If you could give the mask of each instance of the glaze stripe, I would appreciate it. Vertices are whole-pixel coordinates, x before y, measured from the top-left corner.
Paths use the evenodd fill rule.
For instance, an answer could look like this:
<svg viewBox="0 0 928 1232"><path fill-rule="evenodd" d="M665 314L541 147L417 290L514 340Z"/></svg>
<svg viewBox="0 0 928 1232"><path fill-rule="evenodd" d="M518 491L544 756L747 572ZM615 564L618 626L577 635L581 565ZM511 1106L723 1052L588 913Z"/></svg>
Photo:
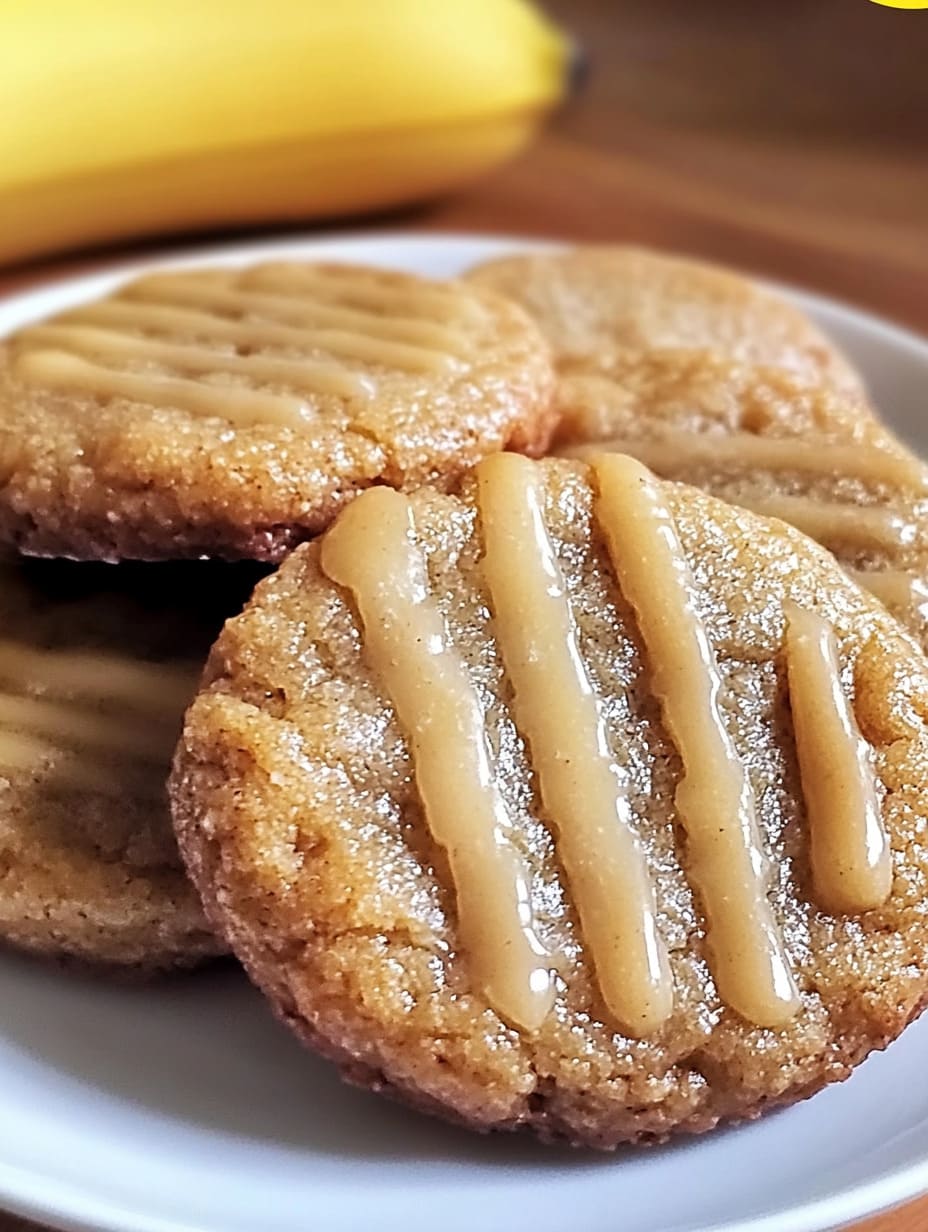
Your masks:
<svg viewBox="0 0 928 1232"><path fill-rule="evenodd" d="M304 430L317 416L304 399L258 391L228 383L220 385L155 374L118 371L61 350L27 349L18 354L14 362L14 374L21 380L48 388L80 392L105 399L121 398L160 409L177 409L198 417L224 419L238 426L250 426L263 423Z"/></svg>
<svg viewBox="0 0 928 1232"><path fill-rule="evenodd" d="M501 454L485 460L478 468L479 507L485 548L483 567L494 617L494 630L514 697L514 720L528 744L546 817L555 830L557 852L565 871L603 997L612 1015L626 1033L639 1038L653 1033L670 1016L673 1006L673 986L666 949L658 931L655 898L643 852L633 828L625 777L609 751L604 720L582 659L565 584L543 517L544 492L536 464L515 454Z"/></svg>
<svg viewBox="0 0 928 1232"><path fill-rule="evenodd" d="M378 486L349 505L322 541L321 566L330 579L351 592L363 626L365 656L395 709L397 719L410 743L415 778L426 821L435 842L447 853L455 888L460 936L476 987L504 1019L530 1032L538 1029L554 1003L552 960L538 936L532 911L529 869L512 840L512 824L495 781L481 703L449 638L440 611L430 594L426 563L414 540L414 526L408 498L390 489Z"/></svg>
<svg viewBox="0 0 928 1232"><path fill-rule="evenodd" d="M105 796L125 807L126 799L163 800L166 807L166 781L169 758L159 765L144 763L114 763L87 756L87 752L63 748L56 742L37 735L5 730L0 735L0 776L27 775L33 777L39 790L53 793L59 791L76 791Z"/></svg>
<svg viewBox="0 0 928 1232"><path fill-rule="evenodd" d="M890 550L911 545L916 537L917 529L914 523L881 507L824 503L808 497L783 495L769 496L742 491L731 497L732 503L764 516L777 518L790 524L828 548L835 550L848 547L859 550Z"/></svg>
<svg viewBox="0 0 928 1232"><path fill-rule="evenodd" d="M176 714L172 723L122 715L105 715L97 713L87 707L50 699L0 694L0 764L2 764L4 731L8 730L50 737L64 745L71 745L115 757L128 756L137 760L166 765L169 761L178 737L181 715Z"/></svg>
<svg viewBox="0 0 928 1232"><path fill-rule="evenodd" d="M790 472L830 479L853 478L868 483L906 489L920 495L928 494L928 470L916 459L866 445L810 441L803 437L778 438L737 431L723 434L669 431L655 436L638 438L617 437L598 442L565 448L560 451L564 456L589 457L605 452L618 452L634 457L660 475L673 475L690 467Z"/></svg>
<svg viewBox="0 0 928 1232"><path fill-rule="evenodd" d="M98 327L78 325L50 325L29 330L27 337L30 347L54 350L91 358L106 364L134 362L157 364L169 370L164 375L193 373L204 375L226 373L309 393L325 393L346 397L357 396L370 390L362 378L335 365L257 355L237 355L189 343L159 341ZM141 373L137 375L160 377L147 370ZM226 392L220 389L212 391L214 395ZM233 391L243 386L232 385Z"/></svg>
<svg viewBox="0 0 928 1232"><path fill-rule="evenodd" d="M41 688L43 693L98 702L120 704L146 717L175 721L193 697L202 665L195 662L187 664L135 662L118 656L104 653L37 648L9 639L0 639L0 678L7 691Z"/></svg>
<svg viewBox="0 0 928 1232"><path fill-rule="evenodd" d="M157 796L163 794L164 780L179 733L184 709L195 691L199 668L189 665L136 663L110 655L40 649L3 638L0 649L0 774L30 772L43 790L70 788L125 798L134 795Z"/></svg>
<svg viewBox="0 0 928 1232"><path fill-rule="evenodd" d="M470 296L462 297L459 289L426 282L411 287L391 285L388 272L386 277L370 272L360 272L355 266L267 262L246 271L239 280L243 286L266 280L286 281L306 297L327 302L333 300L378 311L444 322L464 320L475 323L481 316L480 308Z"/></svg>
<svg viewBox="0 0 928 1232"><path fill-rule="evenodd" d="M439 347L398 340L385 334L375 315L371 325L367 317L352 329L326 328L317 324L326 315L326 304L317 305L312 298L248 289L243 285L211 285L198 276L157 275L129 285L120 294L128 302L158 303L170 307L205 309L239 318L256 317L300 327L303 347L317 348L350 360L363 360L414 372L445 372L457 370L461 365L460 357ZM456 345L460 348L464 339L458 338Z"/></svg>
<svg viewBox="0 0 928 1232"><path fill-rule="evenodd" d="M914 607L924 616L928 613L928 585L922 580L901 570L858 570L849 568L844 571L859 585L868 590L881 602L892 611L906 613Z"/></svg>
<svg viewBox="0 0 928 1232"><path fill-rule="evenodd" d="M270 292L297 299L313 323L359 329L371 336L411 343L465 357L468 343L460 328L435 322L429 313L424 316L402 316L392 313L385 315L379 311L308 299L301 269L265 265L245 273L238 284L243 288Z"/></svg>
<svg viewBox="0 0 928 1232"><path fill-rule="evenodd" d="M879 794L869 749L860 732L841 680L835 634L831 625L819 615L790 603L784 605L786 618L785 648L790 700L798 760L809 825L812 873L817 900L827 911L856 914L881 905L891 892L892 868L888 838L882 820Z"/></svg>
<svg viewBox="0 0 928 1232"><path fill-rule="evenodd" d="M724 721L720 704L722 680L704 625L695 607L693 585L672 517L653 475L636 460L619 454L600 456L592 463L597 486L596 513L622 593L634 611L650 666L653 690L660 703L667 728L684 766L675 796L677 812L686 835L686 867L705 908L711 969L722 999L752 1023L775 1028L791 1020L800 1004L785 947L767 898L767 874L752 789Z"/></svg>

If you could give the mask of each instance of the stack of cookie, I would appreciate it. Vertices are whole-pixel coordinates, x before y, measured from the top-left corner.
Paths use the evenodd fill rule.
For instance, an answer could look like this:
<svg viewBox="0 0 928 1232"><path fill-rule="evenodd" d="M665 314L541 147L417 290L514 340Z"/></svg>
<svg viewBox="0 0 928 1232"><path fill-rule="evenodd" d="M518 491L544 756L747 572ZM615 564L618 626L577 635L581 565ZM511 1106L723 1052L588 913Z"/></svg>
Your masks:
<svg viewBox="0 0 928 1232"><path fill-rule="evenodd" d="M9 338L0 361L0 533L11 551L0 617L1 933L18 946L138 970L190 964L229 946L283 1020L351 1078L482 1130L531 1126L542 1136L602 1147L705 1128L809 1095L897 1036L928 996L928 724L926 472L875 416L854 370L796 310L734 275L638 250L590 250L498 260L446 284L362 267L290 264L156 274Z"/></svg>

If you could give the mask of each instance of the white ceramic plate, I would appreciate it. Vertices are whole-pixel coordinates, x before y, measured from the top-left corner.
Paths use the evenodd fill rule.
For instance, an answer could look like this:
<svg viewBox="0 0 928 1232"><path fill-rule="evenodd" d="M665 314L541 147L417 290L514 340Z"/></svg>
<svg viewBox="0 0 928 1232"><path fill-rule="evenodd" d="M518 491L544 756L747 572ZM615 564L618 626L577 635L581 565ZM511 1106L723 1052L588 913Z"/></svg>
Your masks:
<svg viewBox="0 0 928 1232"><path fill-rule="evenodd" d="M0 1204L64 1229L128 1232L444 1232L561 1232L574 1227L590 1232L822 1232L928 1190L928 1019L914 1026L886 1054L873 1057L845 1084L759 1122L661 1148L602 1156L549 1148L513 1136L475 1137L342 1086L329 1066L305 1052L273 1021L256 993L234 971L216 971L142 988L122 988L4 955L0 959ZM865 314L812 295L788 291L850 354L866 374L879 407L900 432L928 453L924 400L928 382L928 343ZM237 264L265 256L341 258L446 276L492 254L527 246L516 241L455 237L413 238L404 236L262 243L160 259L156 264ZM61 283L0 302L0 331L105 291L139 266Z"/></svg>

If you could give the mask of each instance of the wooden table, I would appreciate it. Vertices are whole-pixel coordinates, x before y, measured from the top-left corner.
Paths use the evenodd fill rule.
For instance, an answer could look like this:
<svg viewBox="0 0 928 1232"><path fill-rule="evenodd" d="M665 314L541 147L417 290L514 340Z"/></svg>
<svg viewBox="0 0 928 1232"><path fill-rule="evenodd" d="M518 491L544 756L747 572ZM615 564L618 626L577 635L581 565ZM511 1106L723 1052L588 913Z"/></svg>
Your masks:
<svg viewBox="0 0 928 1232"><path fill-rule="evenodd" d="M440 205L376 221L379 227L477 231L639 242L681 249L843 297L928 332L928 13L897 13L859 0L780 0L776 5L724 0L694 6L690 0L553 0L547 6L578 34L592 60L591 80L528 153L489 180ZM50 262L0 274L0 293L111 259L109 254ZM928 1198L865 1222L854 1232L926 1232ZM22 1232L32 1226L0 1214L0 1232Z"/></svg>

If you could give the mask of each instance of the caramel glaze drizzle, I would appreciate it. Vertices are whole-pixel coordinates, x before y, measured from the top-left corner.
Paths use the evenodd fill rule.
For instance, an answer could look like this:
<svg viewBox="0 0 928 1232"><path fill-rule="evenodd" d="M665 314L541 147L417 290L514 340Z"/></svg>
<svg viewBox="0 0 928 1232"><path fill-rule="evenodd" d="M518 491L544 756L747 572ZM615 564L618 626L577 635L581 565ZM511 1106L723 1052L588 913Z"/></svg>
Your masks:
<svg viewBox="0 0 928 1232"><path fill-rule="evenodd" d="M766 895L766 867L750 783L723 721L719 703L722 681L706 631L693 603L693 586L671 514L662 499L655 479L638 461L622 455L604 455L593 462L598 489L596 512L623 595L635 612L651 668L654 691L660 701L668 730L683 762L684 773L675 793L676 808L686 834L689 870L706 912L711 965L721 998L752 1023L767 1027L781 1027L798 1012L799 999L784 945Z"/></svg>
<svg viewBox="0 0 928 1232"><path fill-rule="evenodd" d="M810 830L811 865L816 896L823 907L830 912L858 913L877 907L889 896L892 884L891 851L881 815L880 801L868 746L863 739L842 686L834 630L828 622L816 614L787 603L785 644L789 691L797 753Z"/></svg>
<svg viewBox="0 0 928 1232"><path fill-rule="evenodd" d="M918 532L915 524L880 507L827 504L808 497L785 495L756 497L749 492L739 492L732 502L753 512L787 522L828 548L837 551L844 547L863 549L890 550L912 544Z"/></svg>
<svg viewBox="0 0 928 1232"><path fill-rule="evenodd" d="M928 616L928 586L920 579L900 570L861 570L846 568L845 571L855 583L868 590L891 611L905 613L914 608L923 618Z"/></svg>
<svg viewBox="0 0 928 1232"><path fill-rule="evenodd" d="M357 392L358 384L352 374L340 372L331 365L260 355L223 354L204 346L147 339L106 329L72 323L34 327L29 332L29 342L52 350L78 352L111 361L148 361L183 372L202 373L227 373L283 385L307 392L324 392L348 396Z"/></svg>
<svg viewBox="0 0 928 1232"><path fill-rule="evenodd" d="M63 350L27 349L18 355L15 365L16 374L20 379L54 389L77 391L109 399L120 398L145 405L163 406L184 411L195 416L221 418L237 425L247 426L257 423L271 423L286 427L304 427L312 418L310 408L301 399L265 393L232 385L215 385L167 376L119 371Z"/></svg>
<svg viewBox="0 0 928 1232"><path fill-rule="evenodd" d="M59 315L54 321L94 325L112 325L163 334L179 330L199 338L206 337L217 342L227 342L244 349L263 346L294 350L306 349L306 323L319 323L358 328L363 326L370 336L439 347L451 351L463 348L460 336L430 322L418 322L413 319L381 318L352 309L299 302L299 309L289 308L277 312L272 320L259 319L252 315L246 319L220 316L209 310L202 294L192 298L193 307L150 300L136 301L127 297L99 301ZM218 288L210 294L224 307L233 308L239 301L228 299L225 289ZM372 380L367 390L373 391L375 386Z"/></svg>
<svg viewBox="0 0 928 1232"><path fill-rule="evenodd" d="M559 449L561 456L591 458L605 452L619 452L632 456L660 475L670 477L691 466L744 467L774 471L790 471L822 477L846 474L867 483L893 485L923 496L928 492L928 471L919 461L868 446L824 443L811 448L804 442L790 438L771 438L743 432L721 435L680 431L645 439L617 438ZM911 544L918 533L914 522L879 506L842 505L799 495L768 495L749 486L725 496L733 503L752 511L786 521L830 549L839 551L843 548L890 550Z"/></svg>
<svg viewBox="0 0 928 1232"><path fill-rule="evenodd" d="M245 273L160 274L140 279L104 301L74 309L45 324L24 328L14 338L14 370L19 379L47 386L182 410L195 416L223 418L239 426L268 423L305 431L316 421L312 395L326 395L349 401L368 398L377 391L377 373L356 370L363 363L385 371L440 376L464 371L470 343L460 326L468 315L444 289L387 287L371 277L327 270L268 265ZM254 347L275 347L302 354L251 354ZM392 306L410 315L389 320L381 314ZM153 338L139 332L148 329L162 336ZM446 323L436 323L429 314L439 315Z"/></svg>
<svg viewBox="0 0 928 1232"><path fill-rule="evenodd" d="M302 346L320 349L349 360L363 360L414 372L435 372L452 371L462 366L456 357L434 347L396 341L382 334L381 317L373 315L363 331L320 328L312 323L320 319L323 309L293 296L268 294L231 285L209 285L196 276L166 275L153 276L129 285L122 293L127 300L194 307L232 315L238 319L248 316L279 320L301 326ZM407 294L404 301L409 308L414 303Z"/></svg>
<svg viewBox="0 0 928 1232"><path fill-rule="evenodd" d="M341 282L340 303L336 306L324 298L326 287L337 288L339 281L316 276L310 268L294 264L265 263L243 272L239 282L243 288L269 292L297 298L305 305L310 293L314 300L309 309L314 319L330 324L361 326L373 335L397 339L461 355L466 341L459 327L460 322L478 326L484 318L481 310L469 301L465 304L456 295L438 287L419 288L413 293L382 287L378 290L374 302L364 286L352 289L352 281ZM356 305L366 304L366 307L348 306L346 300ZM400 315L412 312L417 315Z"/></svg>
<svg viewBox="0 0 928 1232"><path fill-rule="evenodd" d="M483 317L479 307L471 301L463 303L455 291L436 284L408 288L395 285L388 271L385 277L370 273L360 273L356 267L348 265L304 264L296 262L267 262L244 271L241 280L242 285L262 285L326 300L336 299L340 302L349 302L377 312L395 314L412 313L445 322L463 320L476 324Z"/></svg>
<svg viewBox="0 0 928 1232"><path fill-rule="evenodd" d="M556 832L558 854L567 876L606 1006L627 1035L640 1038L652 1033L672 1014L673 988L667 953L657 927L655 899L644 854L632 826L625 778L609 751L604 721L579 650L565 582L543 519L543 490L536 464L516 454L499 454L478 466L479 506L485 549L483 565L494 617L495 634L514 693L514 716L530 750L545 811Z"/></svg>
<svg viewBox="0 0 928 1232"><path fill-rule="evenodd" d="M485 460L477 469L478 509L485 546L482 567L504 670L513 688L513 717L530 751L541 797L608 1012L627 1035L640 1038L657 1031L673 1012L673 986L667 952L657 926L655 896L644 853L633 828L625 776L610 753L604 718L582 657L567 588L544 518L544 482L534 462L506 454ZM537 1031L553 1004L555 959L540 942L531 905L530 872L514 842L512 823L496 785L481 705L429 589L426 561L415 543L411 505L405 496L378 486L349 505L321 543L321 566L330 579L350 592L359 613L367 658L410 742L416 784L431 837L448 854L456 895L461 944L471 963L474 985L501 1017L528 1032ZM780 1027L792 1019L801 1004L784 944L767 897L767 870L750 782L722 716L722 677L693 597L693 585L673 519L653 475L631 457L608 455L595 459L596 513L622 593L635 613L666 725L684 767L674 801L686 836L687 868L705 909L710 964L722 1000L758 1027ZM841 684L833 630L818 617L788 606L785 648L798 758L809 817L815 890L827 910L860 912L885 901L892 869L874 773Z"/></svg>
<svg viewBox="0 0 928 1232"><path fill-rule="evenodd" d="M43 698L0 695L0 730L34 731L66 743L70 741L85 748L114 756L125 755L137 760L166 764L177 740L179 714L171 725L154 720L140 724L127 722L125 716L102 715ZM0 736L0 764L2 764L2 736Z"/></svg>
<svg viewBox="0 0 928 1232"><path fill-rule="evenodd" d="M165 796L165 783L170 757L170 751L157 773L152 766L127 763L117 765L88 756L86 751L64 748L57 742L32 733L26 734L14 731L1 731L0 736L0 777L22 774L34 777L41 787L53 791L65 789L108 797L125 805L128 795L148 800L158 800Z"/></svg>
<svg viewBox="0 0 928 1232"><path fill-rule="evenodd" d="M617 438L561 449L563 456L588 457L605 452L618 452L634 457L660 475L671 475L694 466L764 470L810 474L818 478L853 477L863 482L908 489L920 495L928 494L928 471L918 460L871 446L843 443L809 443L803 438L777 438L739 431L723 434L669 431L658 436L643 438Z"/></svg>
<svg viewBox="0 0 928 1232"><path fill-rule="evenodd" d="M0 774L23 772L33 773L45 788L65 787L124 798L127 792L156 796L163 793L163 781L179 731L183 710L195 690L199 666L137 663L103 654L40 649L0 639Z"/></svg>
<svg viewBox="0 0 928 1232"><path fill-rule="evenodd" d="M8 639L0 639L0 680L18 689L41 682L43 689L55 695L76 695L93 701L117 704L142 715L175 722L190 700L201 665L194 662L179 665L138 662L99 652L40 649Z"/></svg>
<svg viewBox="0 0 928 1232"><path fill-rule="evenodd" d="M481 704L462 663L449 640L442 616L430 595L425 560L413 541L414 526L408 498L390 489L375 486L349 505L321 543L321 566L330 579L351 592L360 615L368 661L383 686L411 746L416 781L428 827L436 843L446 851L455 885L460 936L478 989L503 1018L528 1031L537 1030L554 1003L552 959L536 934L528 867L512 841L512 825L494 779Z"/></svg>

